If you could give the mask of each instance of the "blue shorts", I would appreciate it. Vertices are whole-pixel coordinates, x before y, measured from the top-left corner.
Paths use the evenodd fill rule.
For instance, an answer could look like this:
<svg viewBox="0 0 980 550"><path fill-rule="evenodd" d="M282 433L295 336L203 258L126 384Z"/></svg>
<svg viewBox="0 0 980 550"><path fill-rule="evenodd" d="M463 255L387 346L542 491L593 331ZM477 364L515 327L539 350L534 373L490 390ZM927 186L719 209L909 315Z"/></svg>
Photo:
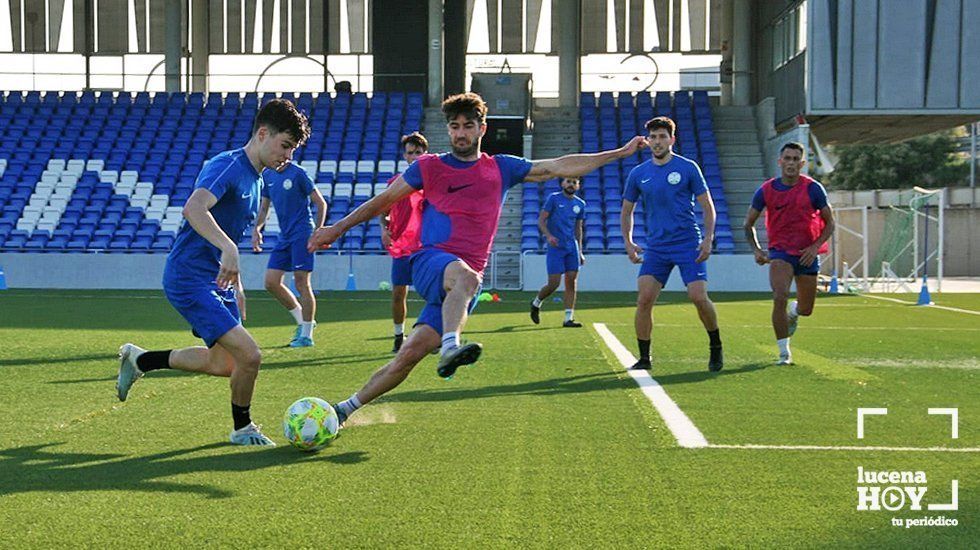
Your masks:
<svg viewBox="0 0 980 550"><path fill-rule="evenodd" d="M218 289L211 285L197 288L185 289L164 288L165 295L172 305L191 326L193 334L203 340L209 348L213 346L219 338L241 323L241 317L233 288L224 291Z"/></svg>
<svg viewBox="0 0 980 550"><path fill-rule="evenodd" d="M662 286L666 286L670 275L675 265L679 268L684 286L699 280L707 281L707 275L706 262L699 263L695 262L700 252L695 244L676 247L661 249L647 248L644 253L643 262L639 271L639 276L649 275L654 277Z"/></svg>
<svg viewBox="0 0 980 550"><path fill-rule="evenodd" d="M577 272L580 266L578 249L568 249L561 247L553 247L549 246L546 255L546 261L547 271L549 275L561 274L573 271Z"/></svg>
<svg viewBox="0 0 980 550"><path fill-rule="evenodd" d="M280 241L273 250L269 259L267 268L289 272L296 271L303 271L312 272L314 268L314 254L307 251L307 238L288 241Z"/></svg>
<svg viewBox="0 0 980 550"><path fill-rule="evenodd" d="M794 276L807 275L818 275L820 268L820 261L818 256L809 266L800 265L800 256L795 256L783 251L775 249L769 249L769 256L770 260L782 260L793 266Z"/></svg>
<svg viewBox="0 0 980 550"><path fill-rule="evenodd" d="M396 258L392 258L391 274L390 277L392 286L408 286L412 284L412 266L410 256Z"/></svg>
<svg viewBox="0 0 980 550"><path fill-rule="evenodd" d="M446 294L444 286L444 271L449 264L460 259L454 255L434 248L428 248L415 253L411 256L412 278L416 291L425 299L426 304L418 317L414 326L423 324L429 326L441 335L443 331L442 314L442 307ZM472 313L478 303L477 299L482 289L482 284L469 304L468 312Z"/></svg>

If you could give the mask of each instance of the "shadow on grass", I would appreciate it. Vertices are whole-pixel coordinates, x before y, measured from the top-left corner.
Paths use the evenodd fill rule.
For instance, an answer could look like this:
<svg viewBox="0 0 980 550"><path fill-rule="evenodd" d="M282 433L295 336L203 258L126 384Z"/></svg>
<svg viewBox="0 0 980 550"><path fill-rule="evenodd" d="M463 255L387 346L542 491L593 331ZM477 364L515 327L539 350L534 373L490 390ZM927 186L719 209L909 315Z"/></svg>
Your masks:
<svg viewBox="0 0 980 550"><path fill-rule="evenodd" d="M206 472L238 472L245 473L266 468L300 463L327 462L343 465L358 464L369 459L366 453L359 451L332 454L329 448L317 454L302 453L290 447L281 447L257 449L241 449L225 454L191 455L232 446L227 443L218 443L142 456L58 452L48 449L62 443L49 443L0 450L0 497L12 494L42 491L63 493L77 491L105 491L110 490L199 494L211 498L228 498L236 495L235 491L206 484L180 483L167 479L179 475Z"/></svg>
<svg viewBox="0 0 980 550"><path fill-rule="evenodd" d="M520 395L548 396L614 390L636 387L632 380L618 377L614 373L604 374L588 374L523 383L463 388L449 388L437 390L418 390L392 393L383 398L383 402L438 402Z"/></svg>
<svg viewBox="0 0 980 550"><path fill-rule="evenodd" d="M292 360L277 360L279 356L267 358L263 362L260 370L266 371L290 368L306 367L329 366L333 367L363 363L383 364L389 361L394 356L390 354L368 356L354 354L344 355L312 357ZM47 384L61 385L70 384L103 383L116 380L117 376L114 374L110 375L48 381ZM207 376L202 374L170 369L152 371L144 379L172 378L190 376ZM115 360L112 365L113 370L117 368Z"/></svg>
<svg viewBox="0 0 980 550"><path fill-rule="evenodd" d="M0 359L0 367L17 367L41 365L71 363L93 361L109 361L118 362L118 356L114 353L110 354L93 354L65 357L40 357L20 358Z"/></svg>
<svg viewBox="0 0 980 550"><path fill-rule="evenodd" d="M764 363L760 362L747 364L734 368L726 368L718 372L711 372L707 370L697 370L693 371L669 374L657 374L656 365L650 375L662 386L666 386L700 382L721 377L748 373L768 368L771 363Z"/></svg>

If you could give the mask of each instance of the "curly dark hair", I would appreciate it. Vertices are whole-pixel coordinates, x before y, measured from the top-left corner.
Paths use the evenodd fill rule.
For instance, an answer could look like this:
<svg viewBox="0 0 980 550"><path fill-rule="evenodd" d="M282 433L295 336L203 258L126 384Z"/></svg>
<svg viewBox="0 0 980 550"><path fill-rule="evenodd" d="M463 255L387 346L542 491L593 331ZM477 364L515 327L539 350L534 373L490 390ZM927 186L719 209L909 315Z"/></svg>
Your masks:
<svg viewBox="0 0 980 550"><path fill-rule="evenodd" d="M441 109L448 122L454 120L457 116L462 115L471 120L475 120L481 124L485 122L488 110L487 106L482 97L475 93L471 92L461 93L449 97L442 102Z"/></svg>
<svg viewBox="0 0 980 550"><path fill-rule="evenodd" d="M424 135L417 131L401 137L401 144L403 148L409 144L414 144L417 148L427 152L429 148L428 142Z"/></svg>
<svg viewBox="0 0 980 550"><path fill-rule="evenodd" d="M284 99L274 99L263 106L256 115L252 130L253 135L260 126L266 126L272 134L286 132L296 141L297 145L302 145L309 137L311 132L308 120L305 114L299 112L291 101Z"/></svg>
<svg viewBox="0 0 980 550"><path fill-rule="evenodd" d="M666 129L671 137L675 137L676 126L674 121L668 117L660 116L649 120L645 124L645 128L649 135L649 133L659 129Z"/></svg>

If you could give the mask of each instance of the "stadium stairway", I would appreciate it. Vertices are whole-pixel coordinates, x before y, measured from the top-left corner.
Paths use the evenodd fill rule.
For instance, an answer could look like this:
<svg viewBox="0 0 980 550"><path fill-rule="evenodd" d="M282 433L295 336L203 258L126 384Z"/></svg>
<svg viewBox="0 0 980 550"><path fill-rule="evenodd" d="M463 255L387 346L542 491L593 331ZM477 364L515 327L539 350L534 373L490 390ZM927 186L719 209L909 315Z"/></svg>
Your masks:
<svg viewBox="0 0 980 550"><path fill-rule="evenodd" d="M731 215L732 229L736 253L751 253L751 248L746 241L741 228L755 191L765 178L764 159L752 108L747 106L715 106L712 112L723 184ZM757 226L760 242L765 240L765 229Z"/></svg>

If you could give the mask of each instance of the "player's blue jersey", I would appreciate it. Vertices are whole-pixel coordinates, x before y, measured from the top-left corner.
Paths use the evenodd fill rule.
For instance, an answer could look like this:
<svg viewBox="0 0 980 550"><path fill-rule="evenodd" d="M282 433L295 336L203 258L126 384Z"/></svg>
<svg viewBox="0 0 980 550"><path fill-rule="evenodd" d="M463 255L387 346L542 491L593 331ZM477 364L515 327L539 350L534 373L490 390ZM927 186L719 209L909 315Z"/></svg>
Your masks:
<svg viewBox="0 0 980 550"><path fill-rule="evenodd" d="M278 218L280 230L280 240L293 241L299 239L305 240L309 238L315 226L310 196L316 187L304 169L290 163L280 172L268 169L264 171L262 175L264 183L261 196L270 198Z"/></svg>
<svg viewBox="0 0 980 550"><path fill-rule="evenodd" d="M674 154L665 165L659 166L650 159L635 167L629 174L623 197L629 201L641 204L646 217L647 247L668 247L677 245L700 244L701 234L694 211L694 202L696 197L708 192L707 184L698 165L690 159Z"/></svg>
<svg viewBox="0 0 980 550"><path fill-rule="evenodd" d="M569 197L563 192L555 192L548 196L541 210L549 213L546 223L548 230L559 242L558 248L569 250L578 250L578 245L575 229L578 220L584 220L586 202L578 196Z"/></svg>
<svg viewBox="0 0 980 550"><path fill-rule="evenodd" d="M257 216L262 185L262 179L249 160L242 148L221 153L207 162L200 172L195 187L206 189L219 200L209 211L221 229L236 244ZM167 260L164 272L164 286L214 283L220 267L220 250L199 234L185 221L180 230Z"/></svg>

